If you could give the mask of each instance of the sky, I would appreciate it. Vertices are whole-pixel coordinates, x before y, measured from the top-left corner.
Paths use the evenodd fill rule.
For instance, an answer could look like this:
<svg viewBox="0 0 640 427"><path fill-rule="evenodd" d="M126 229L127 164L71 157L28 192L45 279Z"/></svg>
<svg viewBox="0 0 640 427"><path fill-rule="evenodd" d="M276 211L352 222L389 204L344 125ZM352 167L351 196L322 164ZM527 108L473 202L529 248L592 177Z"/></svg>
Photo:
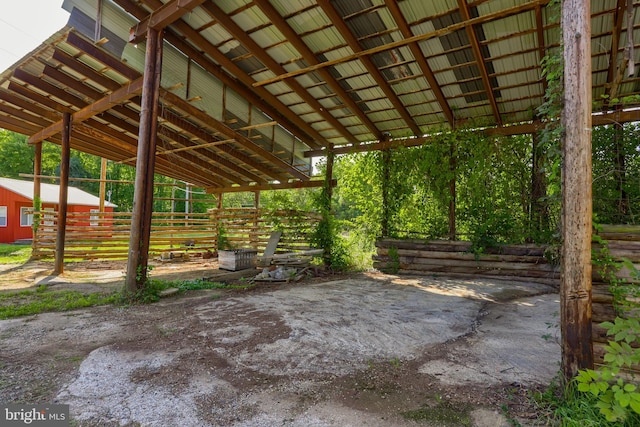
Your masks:
<svg viewBox="0 0 640 427"><path fill-rule="evenodd" d="M69 13L61 8L63 0L0 0L0 73L4 71L67 24Z"/></svg>

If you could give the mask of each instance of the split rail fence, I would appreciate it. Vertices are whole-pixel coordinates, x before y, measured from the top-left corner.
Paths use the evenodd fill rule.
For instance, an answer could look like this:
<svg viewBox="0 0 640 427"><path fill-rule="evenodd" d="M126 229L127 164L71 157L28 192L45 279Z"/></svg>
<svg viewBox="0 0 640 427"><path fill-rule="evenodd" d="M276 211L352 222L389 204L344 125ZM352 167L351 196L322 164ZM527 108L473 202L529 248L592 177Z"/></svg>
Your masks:
<svg viewBox="0 0 640 427"><path fill-rule="evenodd" d="M166 251L184 251L195 254L222 249L250 248L263 251L273 230L283 231L277 252L292 252L311 248L310 237L320 219L317 214L292 210L270 211L252 208L240 209L212 209L205 213L153 213L150 243L150 256L157 256ZM106 259L126 259L128 255L132 213L109 212L105 213L90 212L68 212L67 217L65 240L65 258L83 260ZM44 211L34 239L33 250L33 257L39 259L54 258L57 232L56 212Z"/></svg>

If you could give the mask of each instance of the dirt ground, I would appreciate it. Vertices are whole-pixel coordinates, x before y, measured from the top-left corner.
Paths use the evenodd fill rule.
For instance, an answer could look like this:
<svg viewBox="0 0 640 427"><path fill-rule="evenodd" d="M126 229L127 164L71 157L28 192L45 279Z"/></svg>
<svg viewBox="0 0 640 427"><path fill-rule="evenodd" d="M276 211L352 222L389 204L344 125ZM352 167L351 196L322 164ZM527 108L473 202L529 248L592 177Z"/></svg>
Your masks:
<svg viewBox="0 0 640 427"><path fill-rule="evenodd" d="M548 385L558 370L561 349L555 339L559 296L548 286L530 283L360 273L347 275L327 275L293 284L261 284L249 290L216 290L191 292L166 298L153 305L122 307L107 306L0 321L0 402L69 404L75 426L487 426L533 425L536 412L527 395ZM57 288L81 289L89 292L122 286L123 262L68 265L62 277L50 276L50 264L32 263L20 268L5 267L0 273L0 290L43 284ZM215 280L239 280L236 274L220 276L214 261L201 260L154 266L152 278L196 278L217 276Z"/></svg>

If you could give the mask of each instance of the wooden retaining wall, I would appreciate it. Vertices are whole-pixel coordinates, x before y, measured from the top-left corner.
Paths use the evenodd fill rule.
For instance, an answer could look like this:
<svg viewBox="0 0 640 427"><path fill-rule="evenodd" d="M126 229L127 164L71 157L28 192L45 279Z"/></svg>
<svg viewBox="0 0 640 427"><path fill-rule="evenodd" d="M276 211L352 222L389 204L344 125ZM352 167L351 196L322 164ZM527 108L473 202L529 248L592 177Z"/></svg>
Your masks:
<svg viewBox="0 0 640 427"><path fill-rule="evenodd" d="M617 315L613 305L613 296L609 289L609 284L602 277L598 269L594 268L592 287L592 297L593 301L592 308L593 340L594 354L597 365L602 362L605 351L604 347L611 338L606 335L606 331L599 325L604 321L613 322ZM624 258L632 262L636 269L640 269L640 226L604 225L598 233L601 239L605 240L608 253L616 262ZM630 286L640 286L636 279L632 278L628 269L624 268L617 272L616 276ZM594 243L593 247L595 253L601 248L600 244ZM640 375L640 366L633 370ZM630 315L637 315L637 312Z"/></svg>
<svg viewBox="0 0 640 427"><path fill-rule="evenodd" d="M402 274L439 275L453 277L478 277L503 280L513 280L543 283L559 288L560 282L560 266L548 261L559 258L545 245L506 245L495 248L488 248L481 254L477 255L470 253L472 246L471 242L453 241L434 241L383 239L376 242L377 253L374 257L374 267L382 271L396 272ZM613 296L596 264L593 269L593 294L592 316L594 352L596 364L601 363L605 352L604 347L610 338L600 324L606 321L612 322L616 316L613 304ZM625 226L603 225L597 235L605 242L609 254L617 263L624 258L629 260L640 270L640 226ZM617 277L630 283L634 283L627 268L616 272ZM594 254L603 246L599 243L593 243Z"/></svg>
<svg viewBox="0 0 640 427"><path fill-rule="evenodd" d="M206 213L197 214L171 213L153 213L150 245L150 256L157 256L164 251L186 251L193 254L199 254L209 250L215 252L218 248L218 242L224 240L227 246L223 249L240 248L254 248L260 252L264 249L272 231L277 229L283 232L277 252L287 252L310 249L309 237L320 218L317 214L295 211L269 211L251 208L241 209L213 209ZM127 259L131 225L131 213L112 213L68 213L65 241L65 258L85 260L100 259ZM54 257L57 228L55 212L42 212L43 218L39 226L34 243L33 257L38 259Z"/></svg>
<svg viewBox="0 0 640 427"><path fill-rule="evenodd" d="M386 239L376 241L377 253L374 257L374 268L384 271L396 271L401 274L442 275L460 277L481 277L499 279L528 280L558 286L560 276L559 267L550 264L544 256L546 247L541 245L505 245L498 248L489 248L479 255L471 253L472 243L462 241L430 241Z"/></svg>

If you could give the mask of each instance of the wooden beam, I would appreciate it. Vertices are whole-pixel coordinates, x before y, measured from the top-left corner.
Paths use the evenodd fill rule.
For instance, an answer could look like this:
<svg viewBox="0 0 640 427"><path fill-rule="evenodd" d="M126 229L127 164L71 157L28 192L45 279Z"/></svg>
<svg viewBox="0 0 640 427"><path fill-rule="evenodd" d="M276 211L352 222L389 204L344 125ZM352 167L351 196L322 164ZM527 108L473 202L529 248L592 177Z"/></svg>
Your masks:
<svg viewBox="0 0 640 427"><path fill-rule="evenodd" d="M339 58L322 62L322 63L285 73L269 79L254 83L253 87L259 87L287 79L323 68L347 62L361 57L368 56L407 45L413 43L438 37L464 28L470 25L477 25L528 11L533 10L538 6L544 6L552 0L535 0L526 3L481 16L457 23L451 25L435 31L417 35L387 44L358 52Z"/></svg>
<svg viewBox="0 0 640 427"><path fill-rule="evenodd" d="M72 119L74 123L79 123L86 120L107 110L116 105L120 104L136 95L142 90L143 78L138 79L123 86L119 89L74 113ZM51 136L61 132L63 125L63 121L61 120L43 129L36 134L28 138L27 143L33 144L44 140Z"/></svg>
<svg viewBox="0 0 640 427"><path fill-rule="evenodd" d="M67 199L68 195L69 172L70 162L70 148L71 126L72 116L68 113L64 113L63 118L60 171L59 198L55 249L54 274L59 275L63 273L64 269L64 256L65 246L66 224L68 205Z"/></svg>
<svg viewBox="0 0 640 427"><path fill-rule="evenodd" d="M485 90L485 92L489 101L497 126L502 126L502 121L492 85L489 76L484 56L481 49L475 29L473 25L466 26L466 31L476 62ZM471 16L467 0L458 0L459 9L463 21L467 21L471 20Z"/></svg>
<svg viewBox="0 0 640 427"><path fill-rule="evenodd" d="M67 38L67 42L81 51L91 56L99 61L109 68L121 74L129 80L136 80L140 75L140 73L127 65L118 58L111 55L75 32L70 32Z"/></svg>
<svg viewBox="0 0 640 427"><path fill-rule="evenodd" d="M412 138L404 138L394 139L388 142L378 142L356 145L341 146L334 149L335 154L348 154L360 152L378 151L400 146L409 147L422 145L430 142L432 136L427 135L422 137ZM538 121L500 127L483 129L479 130L488 136L512 136L517 135L532 134L539 131L544 128L544 124ZM611 125L617 123L623 123L640 121L640 110L629 110L627 111L618 111L610 112L605 114L597 113L592 116L592 126ZM309 150L304 153L304 157L323 157L327 155L328 151L324 148L319 150Z"/></svg>
<svg viewBox="0 0 640 427"><path fill-rule="evenodd" d="M296 181L292 182L255 185L236 186L221 188L206 188L207 193L212 194L232 193L239 192L250 192L274 190L291 189L314 188L322 187L326 182L323 180L311 180L307 181ZM337 180L331 180L331 186L333 187L337 185Z"/></svg>
<svg viewBox="0 0 640 427"><path fill-rule="evenodd" d="M156 30L164 29L176 21L196 7L203 3L206 0L171 0L158 9L154 11L136 25L130 29L129 43L138 43L143 40L146 36L148 28L152 28Z"/></svg>
<svg viewBox="0 0 640 427"><path fill-rule="evenodd" d="M564 45L564 91L572 95L565 97L562 119L564 131L562 181L562 231L561 282L560 286L562 347L562 370L567 381L576 376L580 369L593 369L592 321L591 316L592 288L591 242L592 234L592 204L591 113L592 103L591 25L590 2L582 0L563 0L562 5L562 26Z"/></svg>

